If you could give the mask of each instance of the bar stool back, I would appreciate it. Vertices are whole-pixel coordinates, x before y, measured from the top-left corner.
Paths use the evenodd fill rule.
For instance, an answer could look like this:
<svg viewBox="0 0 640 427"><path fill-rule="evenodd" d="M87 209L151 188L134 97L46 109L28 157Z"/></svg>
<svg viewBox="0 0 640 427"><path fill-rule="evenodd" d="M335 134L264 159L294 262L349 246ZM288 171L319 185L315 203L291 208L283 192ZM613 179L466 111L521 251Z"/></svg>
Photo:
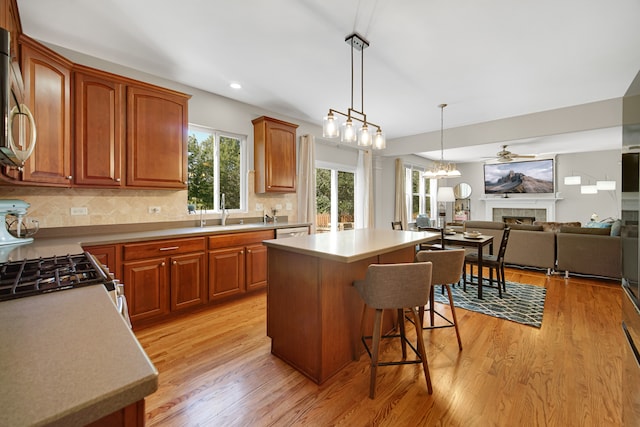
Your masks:
<svg viewBox="0 0 640 427"><path fill-rule="evenodd" d="M430 298L432 263L401 263L399 264L375 264L369 265L365 280L355 281L354 285L365 303L362 315L361 330L361 338L367 352L371 358L370 381L370 398L375 399L375 387L377 370L378 366L422 363L429 394L433 391L428 366L421 325L416 308L424 306ZM381 338L400 338L403 356L402 361L384 362L379 362L379 350ZM382 336L381 329L384 309L397 309L400 334ZM415 348L406 337L404 325L404 309L410 310L415 324L417 342ZM372 336L364 336L364 324L367 307L375 309L375 316ZM417 360L406 360L406 343L410 346L417 356ZM371 349L366 341L371 339Z"/></svg>
<svg viewBox="0 0 640 427"><path fill-rule="evenodd" d="M439 312L435 311L434 302L434 290L431 290L428 310L430 315L430 326L424 326L424 329L431 329L451 327L455 328L459 349L462 350L462 346L452 293L450 285L459 282L463 269L465 257L465 249L453 249L444 251L421 251L417 253L415 258L417 262L431 262L433 266L432 269L432 286L440 285L447 290L452 319L449 319ZM435 315L437 315L446 322L446 325L434 326ZM424 307L419 312L421 320L424 312Z"/></svg>

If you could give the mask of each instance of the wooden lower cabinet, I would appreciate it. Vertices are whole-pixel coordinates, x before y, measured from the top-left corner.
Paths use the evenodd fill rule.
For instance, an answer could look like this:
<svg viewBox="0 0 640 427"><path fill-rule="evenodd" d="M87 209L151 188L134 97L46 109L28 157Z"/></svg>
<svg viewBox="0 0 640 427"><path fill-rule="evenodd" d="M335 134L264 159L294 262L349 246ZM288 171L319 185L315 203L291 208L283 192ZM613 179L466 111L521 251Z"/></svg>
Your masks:
<svg viewBox="0 0 640 427"><path fill-rule="evenodd" d="M265 288L267 284L267 247L260 243L248 246L246 249L246 285L248 291Z"/></svg>
<svg viewBox="0 0 640 427"><path fill-rule="evenodd" d="M200 237L93 246L83 248L108 267L111 271L124 285L131 321L134 327L157 321L170 314L220 300L241 296L245 293L267 288L267 249L261 241L274 238L274 230L257 231L214 235Z"/></svg>
<svg viewBox="0 0 640 427"><path fill-rule="evenodd" d="M210 300L220 299L240 294L246 292L245 283L245 260L244 247L234 247L209 251L209 296Z"/></svg>
<svg viewBox="0 0 640 427"><path fill-rule="evenodd" d="M171 305L170 310L174 311L202 304L207 301L206 292L206 261L204 252L199 252L190 254L171 257L170 273L171 277L170 285Z"/></svg>
<svg viewBox="0 0 640 427"><path fill-rule="evenodd" d="M145 402L143 399L117 411L87 425L86 427L113 427L117 426L122 427L141 427L145 425Z"/></svg>
<svg viewBox="0 0 640 427"><path fill-rule="evenodd" d="M123 280L131 320L135 327L136 322L159 318L173 312L207 303L205 237L193 238L179 239L127 244L123 244Z"/></svg>
<svg viewBox="0 0 640 427"><path fill-rule="evenodd" d="M209 251L208 256L209 266L208 270L209 300L218 300L265 288L267 284L267 251L261 241L274 238L274 231L262 231L210 236L208 240Z"/></svg>
<svg viewBox="0 0 640 427"><path fill-rule="evenodd" d="M162 316L169 312L169 299L167 283L167 267L165 258L158 258L153 259L123 263L123 280L125 288L125 294L128 303L131 322Z"/></svg>

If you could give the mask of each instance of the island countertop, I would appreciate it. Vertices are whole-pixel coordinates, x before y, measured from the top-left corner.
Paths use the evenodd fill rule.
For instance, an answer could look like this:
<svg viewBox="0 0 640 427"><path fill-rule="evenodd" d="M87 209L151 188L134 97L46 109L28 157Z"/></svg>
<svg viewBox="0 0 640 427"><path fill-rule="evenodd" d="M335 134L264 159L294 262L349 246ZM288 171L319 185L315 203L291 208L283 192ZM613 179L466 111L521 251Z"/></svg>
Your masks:
<svg viewBox="0 0 640 427"><path fill-rule="evenodd" d="M0 302L0 377L0 398L3 409L0 413L0 425L12 426L55 425L65 426L84 425L140 400L155 391L158 385L158 372L116 309L104 286L90 286Z"/></svg>
<svg viewBox="0 0 640 427"><path fill-rule="evenodd" d="M381 229L357 229L337 232L325 233L282 239L267 240L263 242L266 246L341 262L349 263L361 260L375 255L394 251L403 248L434 240L440 236L438 233L429 232L404 231Z"/></svg>

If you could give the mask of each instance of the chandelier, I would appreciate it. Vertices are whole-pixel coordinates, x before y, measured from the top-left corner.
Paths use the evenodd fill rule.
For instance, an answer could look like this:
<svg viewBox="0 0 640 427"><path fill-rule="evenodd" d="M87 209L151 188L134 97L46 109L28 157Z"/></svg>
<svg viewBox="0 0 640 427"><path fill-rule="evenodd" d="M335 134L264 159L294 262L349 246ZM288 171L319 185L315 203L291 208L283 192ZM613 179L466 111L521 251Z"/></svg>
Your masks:
<svg viewBox="0 0 640 427"><path fill-rule="evenodd" d="M375 149L383 149L387 146L385 136L380 126L368 121L364 109L364 59L363 50L368 47L369 43L358 34L354 33L346 37L345 42L351 46L351 105L346 114L342 112L334 109L330 109L327 115L323 120L323 137L330 138L334 138L341 137L341 142L348 143L353 143L357 141L358 146L365 147L372 147ZM353 105L354 97L354 49L361 51L361 103L360 107L362 111L355 110ZM345 116L346 120L342 125L338 125L336 115ZM356 131L353 120L363 123L360 129ZM369 126L376 128L374 135L369 128Z"/></svg>
<svg viewBox="0 0 640 427"><path fill-rule="evenodd" d="M443 112L447 104L441 104L438 106L441 110L441 130L440 134L441 150L441 154L440 161L434 162L431 168L424 172L422 176L429 178L438 178L436 179L451 177L457 177L461 176L460 171L456 169L455 163L445 162L443 155L444 150L443 137Z"/></svg>

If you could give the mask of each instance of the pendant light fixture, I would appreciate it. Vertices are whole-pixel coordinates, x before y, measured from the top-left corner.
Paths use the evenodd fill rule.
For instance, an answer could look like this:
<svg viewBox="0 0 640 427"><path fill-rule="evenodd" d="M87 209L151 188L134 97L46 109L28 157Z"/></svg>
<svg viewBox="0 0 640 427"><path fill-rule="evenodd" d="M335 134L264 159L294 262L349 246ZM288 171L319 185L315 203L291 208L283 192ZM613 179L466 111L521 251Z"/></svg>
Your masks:
<svg viewBox="0 0 640 427"><path fill-rule="evenodd" d="M457 177L462 176L460 172L456 167L454 163L449 162L445 162L443 154L444 150L443 135L443 112L447 104L441 104L438 106L441 110L441 131L440 135L441 149L441 154L440 161L434 163L431 168L424 172L422 176L429 178L436 178L438 179L452 177Z"/></svg>
<svg viewBox="0 0 640 427"><path fill-rule="evenodd" d="M346 37L345 42L351 46L351 105L346 114L342 112L334 109L330 109L327 115L323 120L323 137L328 138L334 138L341 137L341 142L348 143L353 143L357 141L358 146L365 147L372 147L375 149L384 149L386 146L386 138L380 126L368 121L364 109L364 67L363 52L369 45L368 41L355 33ZM361 51L361 111L355 110L353 105L354 95L354 49ZM340 126L335 115L340 115L346 117L346 121ZM354 120L363 124L357 131L354 125ZM368 126L376 127L375 134Z"/></svg>

